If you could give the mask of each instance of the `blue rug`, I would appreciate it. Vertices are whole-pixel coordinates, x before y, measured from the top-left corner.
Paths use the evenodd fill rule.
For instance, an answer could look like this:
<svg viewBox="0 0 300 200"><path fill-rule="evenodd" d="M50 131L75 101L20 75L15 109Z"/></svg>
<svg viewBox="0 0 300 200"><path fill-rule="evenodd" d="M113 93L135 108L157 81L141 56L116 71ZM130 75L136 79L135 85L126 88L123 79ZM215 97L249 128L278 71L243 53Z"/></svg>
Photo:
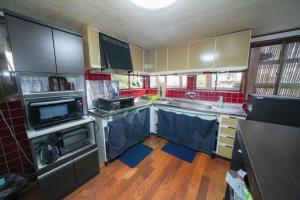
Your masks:
<svg viewBox="0 0 300 200"><path fill-rule="evenodd" d="M132 168L133 168L139 164L145 157L153 151L153 149L141 143L139 143L127 150L119 159L120 160L127 165Z"/></svg>
<svg viewBox="0 0 300 200"><path fill-rule="evenodd" d="M167 143L167 144L163 146L161 150L178 158L188 162L191 163L192 163L194 159L197 152L196 151L189 148L187 148L181 145L179 145L172 143Z"/></svg>

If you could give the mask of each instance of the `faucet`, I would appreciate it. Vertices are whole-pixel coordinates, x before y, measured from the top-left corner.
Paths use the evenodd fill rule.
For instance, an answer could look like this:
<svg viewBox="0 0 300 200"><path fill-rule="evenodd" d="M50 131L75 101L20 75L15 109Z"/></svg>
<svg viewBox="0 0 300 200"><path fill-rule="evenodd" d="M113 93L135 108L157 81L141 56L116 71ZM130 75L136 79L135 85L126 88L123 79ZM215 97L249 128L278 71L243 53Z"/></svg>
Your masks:
<svg viewBox="0 0 300 200"><path fill-rule="evenodd" d="M219 96L218 104L222 109L223 107L224 101L224 97L223 96Z"/></svg>
<svg viewBox="0 0 300 200"><path fill-rule="evenodd" d="M190 99L194 99L195 95L195 92L187 92L186 94L189 98Z"/></svg>

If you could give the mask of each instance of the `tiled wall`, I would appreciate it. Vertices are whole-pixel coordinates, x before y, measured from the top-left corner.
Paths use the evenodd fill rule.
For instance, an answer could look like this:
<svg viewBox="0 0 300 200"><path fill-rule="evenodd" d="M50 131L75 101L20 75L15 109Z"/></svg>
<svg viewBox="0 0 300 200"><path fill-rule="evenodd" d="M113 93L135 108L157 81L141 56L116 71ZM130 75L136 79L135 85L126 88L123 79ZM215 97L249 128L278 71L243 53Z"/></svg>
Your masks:
<svg viewBox="0 0 300 200"><path fill-rule="evenodd" d="M0 141L1 145L0 152L0 175L8 172L19 173L30 173L34 171L33 167L25 158L18 147L9 130L1 116L0 117ZM25 124L23 111L21 107L21 101L10 101L12 102L0 103L0 110L3 112L4 116L12 130L15 136L19 142L23 150L30 159L32 159L31 151L26 133L24 124Z"/></svg>

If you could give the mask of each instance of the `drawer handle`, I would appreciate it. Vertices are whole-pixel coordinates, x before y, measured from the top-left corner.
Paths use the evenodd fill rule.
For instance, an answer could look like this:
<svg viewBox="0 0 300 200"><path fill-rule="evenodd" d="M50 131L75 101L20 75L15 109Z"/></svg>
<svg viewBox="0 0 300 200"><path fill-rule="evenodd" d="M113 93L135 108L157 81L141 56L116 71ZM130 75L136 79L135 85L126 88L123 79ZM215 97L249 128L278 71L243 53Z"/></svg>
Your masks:
<svg viewBox="0 0 300 200"><path fill-rule="evenodd" d="M238 153L242 154L243 153L241 149L238 149Z"/></svg>
<svg viewBox="0 0 300 200"><path fill-rule="evenodd" d="M226 145L224 146L232 149L232 147L228 145Z"/></svg>
<svg viewBox="0 0 300 200"><path fill-rule="evenodd" d="M230 136L226 136L227 138L234 139L234 137Z"/></svg>
<svg viewBox="0 0 300 200"><path fill-rule="evenodd" d="M235 129L237 128L233 127L228 126L229 129Z"/></svg>

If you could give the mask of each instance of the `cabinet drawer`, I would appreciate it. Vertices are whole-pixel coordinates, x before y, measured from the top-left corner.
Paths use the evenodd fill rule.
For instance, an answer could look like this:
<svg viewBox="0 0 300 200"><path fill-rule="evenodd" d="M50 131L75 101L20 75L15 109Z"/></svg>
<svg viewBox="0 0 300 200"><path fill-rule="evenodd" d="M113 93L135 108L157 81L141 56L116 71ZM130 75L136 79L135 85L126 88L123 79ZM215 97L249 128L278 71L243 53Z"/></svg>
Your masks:
<svg viewBox="0 0 300 200"><path fill-rule="evenodd" d="M226 158L231 159L232 157L233 148L228 146L219 145L218 148L218 155L222 156Z"/></svg>
<svg viewBox="0 0 300 200"><path fill-rule="evenodd" d="M233 117L223 117L222 120L222 124L224 125L236 127L236 126L238 123L237 119Z"/></svg>
<svg viewBox="0 0 300 200"><path fill-rule="evenodd" d="M230 136L220 136L219 141L220 143L229 144L227 145L232 145L233 147L234 141L234 137Z"/></svg>
<svg viewBox="0 0 300 200"><path fill-rule="evenodd" d="M231 128L223 127L221 127L220 132L221 134L225 134L229 136L235 137L236 129L234 128L229 127Z"/></svg>

